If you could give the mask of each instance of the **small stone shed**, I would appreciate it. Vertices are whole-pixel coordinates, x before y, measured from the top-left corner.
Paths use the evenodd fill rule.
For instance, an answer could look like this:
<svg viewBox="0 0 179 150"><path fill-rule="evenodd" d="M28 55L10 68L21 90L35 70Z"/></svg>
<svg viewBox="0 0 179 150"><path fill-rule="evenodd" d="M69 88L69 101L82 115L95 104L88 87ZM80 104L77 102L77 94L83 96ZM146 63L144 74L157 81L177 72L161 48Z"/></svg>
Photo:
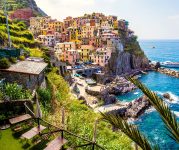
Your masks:
<svg viewBox="0 0 179 150"><path fill-rule="evenodd" d="M37 88L38 87L44 87L46 86L45 79L45 73L44 73L47 66L47 64L43 62L25 61L20 61L15 64L11 65L8 69L0 69L0 78L5 78L6 82L15 83L15 82L24 87L28 89L33 90Z"/></svg>

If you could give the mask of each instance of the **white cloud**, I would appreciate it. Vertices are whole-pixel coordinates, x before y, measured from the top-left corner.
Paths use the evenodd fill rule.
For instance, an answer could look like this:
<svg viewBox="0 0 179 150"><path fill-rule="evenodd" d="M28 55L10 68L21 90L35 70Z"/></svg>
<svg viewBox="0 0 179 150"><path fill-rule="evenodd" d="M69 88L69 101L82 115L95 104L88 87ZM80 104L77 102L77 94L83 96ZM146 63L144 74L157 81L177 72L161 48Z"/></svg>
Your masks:
<svg viewBox="0 0 179 150"><path fill-rule="evenodd" d="M54 18L60 19L64 19L67 16L71 16L76 17L74 16L82 15L91 8L95 5L95 0L42 0L36 0L38 6L45 12L49 15L53 17Z"/></svg>
<svg viewBox="0 0 179 150"><path fill-rule="evenodd" d="M65 5L74 6L74 5L79 7L80 6L86 6L93 5L95 1L93 0L61 0L61 3Z"/></svg>

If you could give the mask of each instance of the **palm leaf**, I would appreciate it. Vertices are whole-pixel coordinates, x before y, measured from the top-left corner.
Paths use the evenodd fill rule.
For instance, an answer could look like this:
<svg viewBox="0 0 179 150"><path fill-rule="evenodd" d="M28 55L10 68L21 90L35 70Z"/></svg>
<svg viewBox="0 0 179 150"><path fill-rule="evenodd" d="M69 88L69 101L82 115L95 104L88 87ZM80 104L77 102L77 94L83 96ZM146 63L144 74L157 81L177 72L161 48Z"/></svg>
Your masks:
<svg viewBox="0 0 179 150"><path fill-rule="evenodd" d="M104 118L106 120L116 127L117 128L118 128L132 140L136 143L144 150L152 150L152 146L151 148L150 144L145 136L143 136L135 125L130 124L125 120L121 118L118 114L103 114L102 112L102 115ZM154 149L157 149L155 146Z"/></svg>
<svg viewBox="0 0 179 150"><path fill-rule="evenodd" d="M135 79L131 78L128 78L128 80L129 80L134 84L148 97L150 102L159 113L162 119L166 126L167 130L168 130L170 135L169 137L173 137L171 138L175 140L175 141L179 143L179 124L177 122L176 115L172 112L171 111L167 104L155 93L150 90L144 85L139 81Z"/></svg>

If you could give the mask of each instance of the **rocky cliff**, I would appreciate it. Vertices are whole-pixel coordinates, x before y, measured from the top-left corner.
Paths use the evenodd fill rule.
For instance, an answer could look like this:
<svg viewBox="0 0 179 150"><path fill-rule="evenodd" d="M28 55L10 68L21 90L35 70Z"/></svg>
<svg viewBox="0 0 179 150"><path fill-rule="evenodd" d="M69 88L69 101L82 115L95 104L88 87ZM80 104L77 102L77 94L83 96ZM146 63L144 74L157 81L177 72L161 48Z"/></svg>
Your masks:
<svg viewBox="0 0 179 150"><path fill-rule="evenodd" d="M20 15L17 14L26 15L27 13L27 16L32 13L33 14L29 16L31 17L42 16L46 16L46 15L37 5L35 1L36 0L6 0L7 2L6 4L7 10L9 14L9 16L13 15L14 16L18 16L14 18L10 18L13 19L22 19L24 18L19 18ZM3 12L4 0L0 0L0 12ZM30 18L28 17L27 17L28 19Z"/></svg>
<svg viewBox="0 0 179 150"><path fill-rule="evenodd" d="M123 43L124 47L124 50L122 51L117 50L113 52L108 64L107 69L108 73L110 73L114 75L118 75L126 73L129 73L133 71L133 70L140 69L144 69L148 67L149 65L149 61L140 47L140 46L137 41L138 40L133 40Z"/></svg>

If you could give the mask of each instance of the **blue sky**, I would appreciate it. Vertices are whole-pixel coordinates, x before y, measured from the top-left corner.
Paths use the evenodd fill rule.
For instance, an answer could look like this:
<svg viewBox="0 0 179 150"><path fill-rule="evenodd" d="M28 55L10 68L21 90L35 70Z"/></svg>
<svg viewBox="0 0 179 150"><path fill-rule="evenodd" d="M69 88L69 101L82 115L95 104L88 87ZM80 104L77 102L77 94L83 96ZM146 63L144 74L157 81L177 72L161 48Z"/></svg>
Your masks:
<svg viewBox="0 0 179 150"><path fill-rule="evenodd" d="M46 12L46 13L54 18L61 20L65 18L66 16L70 16L74 17L83 15L84 13L101 12L107 15L115 15L119 17L119 19L127 19L130 23L130 28L135 31L135 34L141 39L179 39L179 0L35 0L40 8Z"/></svg>

